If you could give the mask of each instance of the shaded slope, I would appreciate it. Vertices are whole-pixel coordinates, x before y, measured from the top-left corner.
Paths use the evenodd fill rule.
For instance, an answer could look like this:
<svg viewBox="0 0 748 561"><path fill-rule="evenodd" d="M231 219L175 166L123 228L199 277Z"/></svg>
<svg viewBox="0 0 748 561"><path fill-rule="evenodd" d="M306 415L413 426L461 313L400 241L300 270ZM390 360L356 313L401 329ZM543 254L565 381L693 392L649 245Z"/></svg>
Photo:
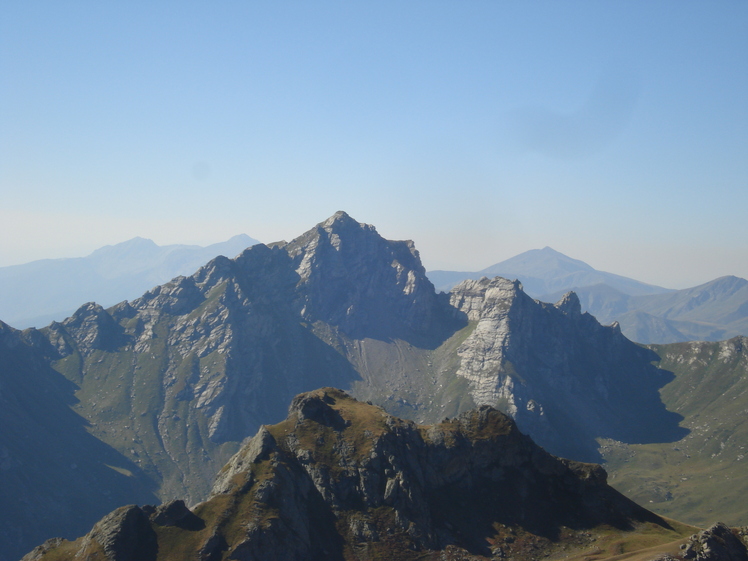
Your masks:
<svg viewBox="0 0 748 561"><path fill-rule="evenodd" d="M690 533L689 528L668 523L620 495L605 484L605 472L598 466L561 460L546 453L520 432L508 417L486 406L435 426L421 426L387 415L382 409L355 401L341 391L328 388L295 397L285 422L264 428L220 471L212 497L189 513L179 502L159 509L124 507L100 522L89 535L75 542L52 542L30 554L26 560L69 558L79 552L89 559L134 559L126 549L138 547L137 558L158 561L172 559L341 559L458 559L470 554L472 559L508 557L523 560L555 552L567 554L588 548L591 531L608 542L618 539L621 543L647 533L650 544L668 542Z"/></svg>
<svg viewBox="0 0 748 561"><path fill-rule="evenodd" d="M119 453L89 434L87 422L68 407L75 402L73 384L49 367L47 359L33 342L40 339L38 331L18 332L0 321L0 503L3 507L0 517L0 560L15 561L28 550L29 545L55 535L74 537L89 529L91 522L115 507L132 501L151 502L156 498L151 491L154 486L134 464Z"/></svg>
<svg viewBox="0 0 748 561"><path fill-rule="evenodd" d="M590 314L582 314L577 296L571 292L554 305L534 301L521 290L519 283L498 278L491 280L465 281L451 292L451 303L477 325L457 351L461 360L457 375L470 380L469 391L476 405L488 404L510 413L521 427L542 445L554 453L578 459L598 460L596 438L606 437L633 443L660 441L671 442L682 437L686 431L678 426L680 416L665 409L657 390L673 378L670 373L652 366L656 354L633 343L623 336L617 326L602 327Z"/></svg>
<svg viewBox="0 0 748 561"><path fill-rule="evenodd" d="M738 337L728 341L687 343L651 346L661 358L660 366L674 372L676 377L661 390L662 398L668 409L683 416L682 426L690 431L679 442L628 446L618 442L606 442L603 449L612 482L618 489L661 513L695 524L704 525L718 519L730 524L745 524L748 514L745 497L748 492L748 474L745 463L748 456L748 338Z"/></svg>

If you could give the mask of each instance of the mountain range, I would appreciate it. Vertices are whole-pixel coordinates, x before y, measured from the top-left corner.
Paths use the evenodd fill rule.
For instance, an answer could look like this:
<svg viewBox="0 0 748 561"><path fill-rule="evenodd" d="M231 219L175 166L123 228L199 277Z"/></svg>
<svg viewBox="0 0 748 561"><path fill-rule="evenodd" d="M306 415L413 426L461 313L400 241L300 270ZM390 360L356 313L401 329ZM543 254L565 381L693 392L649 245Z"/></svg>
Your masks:
<svg viewBox="0 0 748 561"><path fill-rule="evenodd" d="M0 267L0 318L17 328L40 327L54 320L61 320L69 316L84 302L94 301L107 307L127 299L134 299L153 287L166 282L179 275L188 275L217 255L235 256L246 248L259 242L242 233L226 241L204 247L193 245L175 245L159 246L151 240L137 237L128 241L98 249L86 257L41 260L14 266Z"/></svg>
<svg viewBox="0 0 748 561"><path fill-rule="evenodd" d="M295 397L283 422L262 428L222 469L207 500L189 510L181 500L159 506L124 506L100 520L87 535L75 541L52 540L32 551L23 561L83 558L93 561L181 561L186 559L281 560L469 560L510 558L525 561L542 557L580 558L593 552L613 554L655 547L659 553L680 554L679 545L696 529L655 516L608 486L601 467L554 458L520 433L509 417L487 406L428 427L391 416L379 407L358 402L339 390L325 388ZM734 561L748 558L742 540L733 536Z"/></svg>
<svg viewBox="0 0 748 561"><path fill-rule="evenodd" d="M723 277L696 287L682 290L673 290L644 283L622 276L597 270L585 263L546 247L539 250L531 250L477 272L431 271L426 274L439 291L447 292L461 280L500 277L520 280L526 294L546 302L557 302L567 291L574 291L580 299L582 310L591 313L603 324L618 322L627 337L640 343L666 343L696 340L717 341L748 333L748 281L737 277ZM81 303L94 301L105 307L136 298L152 287L167 282L178 275L190 275L199 267L218 255L234 256L258 241L240 234L225 242L205 247L182 245L158 246L150 240L137 238L112 246L104 246L85 258L45 260L0 269L0 318L17 328L38 327L70 316Z"/></svg>
<svg viewBox="0 0 748 561"><path fill-rule="evenodd" d="M741 335L748 335L748 281L734 276L723 277L689 289L673 290L647 284L625 277L596 270L586 263L566 256L548 247L538 250L531 250L477 272L432 271L427 274L439 291L447 291L464 279L499 276L520 281L526 293L542 301L555 302L569 291L574 291L579 298L583 310L593 315L604 325L617 321L622 331L630 339L644 344L681 342L697 340L718 341Z"/></svg>
<svg viewBox="0 0 748 561"><path fill-rule="evenodd" d="M642 476L635 466L649 470L653 489L672 473L643 461L643 450L689 449L695 457L699 445L723 442L732 455L744 442L738 417L729 417L717 387L740 378L744 362L741 339L704 350L675 345L644 347L628 340L617 325L604 326L582 309L577 295L568 292L553 305L532 299L518 282L500 278L463 281L448 294L436 292L411 241L386 241L371 227L339 212L291 242L252 246L233 259L217 257L191 275L157 286L138 298L106 308L94 303L83 304L71 317L43 328L19 331L3 324L0 333L0 411L8 411L7 425L18 429L0 432L1 495L20 510L0 513L5 560L17 558L49 536L80 537L126 495L140 504L182 499L191 505L209 498L214 476L262 425L282 422L295 395L327 386L336 386L399 417L430 426L485 405L506 412L520 429L551 453L580 461L607 461L614 469L613 484L628 485ZM748 509L737 500L721 506L714 497L695 504L671 482L670 499L663 495L672 515L687 522L713 513L733 524L748 517ZM739 497L748 482L736 476L743 468L737 456L700 456L697 463L681 462L677 476L689 478L694 471L721 468ZM730 412L748 408L742 393L730 394ZM703 391L698 399L669 398L686 394L697 378ZM82 495L71 504L64 489ZM705 430L700 415L712 415Z"/></svg>

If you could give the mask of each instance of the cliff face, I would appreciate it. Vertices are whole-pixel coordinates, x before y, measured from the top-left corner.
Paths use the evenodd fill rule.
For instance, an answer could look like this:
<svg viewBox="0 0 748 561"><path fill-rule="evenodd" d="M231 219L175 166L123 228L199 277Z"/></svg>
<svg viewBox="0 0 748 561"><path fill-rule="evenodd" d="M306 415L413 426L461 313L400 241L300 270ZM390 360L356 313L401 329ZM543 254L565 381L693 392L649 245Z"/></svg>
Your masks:
<svg viewBox="0 0 748 561"><path fill-rule="evenodd" d="M637 527L671 541L680 535L659 518L624 498L608 486L601 467L553 458L519 432L509 417L487 406L434 426L422 426L391 416L378 407L357 402L338 390L328 388L296 396L284 422L263 428L230 461L217 476L212 496L189 512L180 501L157 508L122 507L98 523L90 534L74 542L51 541L31 553L25 560L51 559L64 553L70 559L227 559L472 559L512 557L519 559L589 546L590 533L604 526L620 538Z"/></svg>
<svg viewBox="0 0 748 561"><path fill-rule="evenodd" d="M672 379L672 375L651 365L658 355L623 338L617 325L603 327L589 314L581 314L579 301L574 293L569 293L554 305L534 301L523 292L519 283L497 277L493 279L468 280L455 287L451 294L451 304L475 323L475 328L458 349L460 364L456 374L469 380L471 396L477 405L489 404L509 413L519 425L543 446L555 453L579 459L598 460L596 438L604 437L626 442L674 441L686 432L676 426L681 417L666 410L656 391Z"/></svg>

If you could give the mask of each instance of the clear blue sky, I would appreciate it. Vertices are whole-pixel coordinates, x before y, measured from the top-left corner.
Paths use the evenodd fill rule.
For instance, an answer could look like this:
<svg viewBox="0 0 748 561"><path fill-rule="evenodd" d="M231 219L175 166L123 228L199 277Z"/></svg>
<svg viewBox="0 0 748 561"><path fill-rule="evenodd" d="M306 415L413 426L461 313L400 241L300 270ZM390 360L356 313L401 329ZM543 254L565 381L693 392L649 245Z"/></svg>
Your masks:
<svg viewBox="0 0 748 561"><path fill-rule="evenodd" d="M138 235L160 243L213 243L242 232L267 242L294 237L341 208L390 239L414 239L427 268L478 270L523 251L548 245L597 268L670 287L688 287L728 273L748 278L748 2L635 1L541 2L428 1L314 2L32 2L4 2L0 10L0 267L46 257L79 256Z"/></svg>

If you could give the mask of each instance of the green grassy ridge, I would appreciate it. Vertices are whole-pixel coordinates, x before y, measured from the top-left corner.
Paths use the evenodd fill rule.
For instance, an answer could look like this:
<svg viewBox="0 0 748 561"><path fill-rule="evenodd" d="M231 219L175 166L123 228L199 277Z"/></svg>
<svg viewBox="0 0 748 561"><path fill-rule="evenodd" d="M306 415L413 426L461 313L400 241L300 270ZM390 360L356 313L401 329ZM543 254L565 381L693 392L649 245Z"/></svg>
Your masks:
<svg viewBox="0 0 748 561"><path fill-rule="evenodd" d="M681 424L690 432L678 442L629 445L608 441L601 445L612 485L634 500L661 514L701 526L721 521L731 525L748 524L748 505L744 499L748 494L748 361L744 338L736 338L728 341L716 343L683 343L650 346L662 357L658 366L675 374L675 379L661 389L661 396L668 409L685 416Z"/></svg>

